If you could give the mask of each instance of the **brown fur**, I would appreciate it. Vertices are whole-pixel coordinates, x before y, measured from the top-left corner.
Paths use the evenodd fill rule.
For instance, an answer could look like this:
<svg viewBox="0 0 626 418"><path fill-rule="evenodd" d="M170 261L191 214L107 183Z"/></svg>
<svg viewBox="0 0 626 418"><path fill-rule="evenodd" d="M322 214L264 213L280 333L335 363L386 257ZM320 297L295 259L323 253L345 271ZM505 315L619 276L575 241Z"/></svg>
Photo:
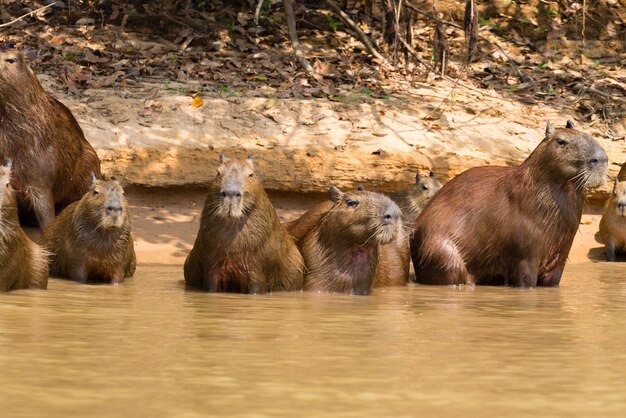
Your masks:
<svg viewBox="0 0 626 418"><path fill-rule="evenodd" d="M622 255L626 254L626 179L621 181L616 178L613 190L610 198L607 202L604 214L601 220L599 230L601 239L605 244L607 252L607 261L616 261L616 255Z"/></svg>
<svg viewBox="0 0 626 418"><path fill-rule="evenodd" d="M426 205L439 190L442 186L434 172L431 171L428 176L421 176L418 172L415 183L409 190L395 193L390 196L398 205L402 211L404 222L412 225L413 223L422 212Z"/></svg>
<svg viewBox="0 0 626 418"><path fill-rule="evenodd" d="M10 168L8 164L0 168L0 292L28 288L47 289L48 273L47 255L43 249L29 239L19 225L18 212L14 193L9 183L10 175Z"/></svg>
<svg viewBox="0 0 626 418"><path fill-rule="evenodd" d="M50 275L64 277L84 283L91 282L109 282L115 284L121 283L126 278L133 276L136 266L136 259L131 231L130 215L127 202L123 195L123 191L115 177L108 181L94 179L90 190L78 201L67 206L42 234L41 244L53 253L50 265Z"/></svg>
<svg viewBox="0 0 626 418"><path fill-rule="evenodd" d="M470 169L443 186L415 222L411 243L411 255L415 268L417 282L427 284L480 284L524 286L558 285L581 217L585 187L598 186L605 180L608 158L599 144L588 135L572 129L573 125L568 121L568 128L555 130L549 123L545 138L520 167L482 167Z"/></svg>
<svg viewBox="0 0 626 418"><path fill-rule="evenodd" d="M302 290L304 265L301 255L284 226L280 224L278 216L262 186L254 174L253 164L250 158L246 161L231 160L221 155L222 163L208 193L202 213L199 232L193 248L185 261L184 271L185 281L188 286L199 288L212 292L234 292L254 294L276 291L289 291Z"/></svg>
<svg viewBox="0 0 626 418"><path fill-rule="evenodd" d="M406 284L408 277L408 254L404 262L396 258L398 239L402 234L401 213L396 204L383 195L362 191L342 193L337 189L330 187L331 201L321 203L307 212L298 220L288 224L288 228L302 252L306 267L305 282L305 290L341 293L370 294L373 286ZM350 207L351 202L358 202L357 207ZM383 221L384 216L389 216L389 221ZM380 250L388 245L389 250Z"/></svg>
<svg viewBox="0 0 626 418"><path fill-rule="evenodd" d="M44 230L55 216L55 211L59 211L70 203L80 199L90 186L91 172L100 177L100 163L92 146L87 142L79 125L69 110L48 92L44 90L22 54L14 49L0 47L0 157L11 158L14 163L11 183L15 190L21 219L29 223L39 224Z"/></svg>

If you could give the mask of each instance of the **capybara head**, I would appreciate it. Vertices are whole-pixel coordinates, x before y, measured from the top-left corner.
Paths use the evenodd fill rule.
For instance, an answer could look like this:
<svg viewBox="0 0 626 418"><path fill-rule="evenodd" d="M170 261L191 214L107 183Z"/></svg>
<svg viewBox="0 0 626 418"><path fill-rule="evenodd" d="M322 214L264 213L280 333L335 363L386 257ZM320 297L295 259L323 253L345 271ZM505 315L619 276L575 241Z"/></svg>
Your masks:
<svg viewBox="0 0 626 418"><path fill-rule="evenodd" d="M3 218L5 217L5 211L8 209L15 209L15 204L13 194L10 184L10 180L11 174L12 163L10 159L5 159L4 164L0 168L0 186L2 189L0 193L0 217Z"/></svg>
<svg viewBox="0 0 626 418"><path fill-rule="evenodd" d="M433 171L430 171L428 176L423 176L417 173L415 179L415 185L411 189L408 194L408 198L411 200L415 200L419 203L430 200L442 186L438 179Z"/></svg>
<svg viewBox="0 0 626 418"><path fill-rule="evenodd" d="M28 60L23 53L16 49L14 43L9 43L5 44L0 44L0 82L7 87L20 87L18 86L11 86L10 83L17 81L26 77L31 78L35 77L33 72L30 68Z"/></svg>
<svg viewBox="0 0 626 418"><path fill-rule="evenodd" d="M611 203L614 207L618 216L626 217L626 181L620 181L616 177L613 190L610 197Z"/></svg>
<svg viewBox="0 0 626 418"><path fill-rule="evenodd" d="M565 128L553 128L550 122L547 123L545 138L536 150L543 148L543 160L539 163L548 170L548 174L554 181L575 181L577 188L592 187L597 187L605 182L608 165L608 156L602 147L589 135L574 129L574 122L568 121Z"/></svg>
<svg viewBox="0 0 626 418"><path fill-rule="evenodd" d="M128 215L128 209L126 200L124 196L124 192L117 178L112 176L110 180L99 180L93 175L93 182L91 188L83 198L82 204L86 206L88 212L95 215L101 228L106 229L122 227Z"/></svg>
<svg viewBox="0 0 626 418"><path fill-rule="evenodd" d="M334 205L324 218L320 226L322 236L331 236L335 239L350 245L372 246L389 243L397 237L402 231L401 211L397 205L390 199L383 195L366 191L361 189L344 193L332 185L329 190L329 196Z"/></svg>
<svg viewBox="0 0 626 418"><path fill-rule="evenodd" d="M216 209L215 213L223 218L232 218L236 219L240 218L253 207L254 203L253 195L258 192L258 188L261 187L255 175L252 157L248 156L246 160L242 161L229 159L222 152L220 155L220 166L213 184L213 193L215 193L216 205Z"/></svg>

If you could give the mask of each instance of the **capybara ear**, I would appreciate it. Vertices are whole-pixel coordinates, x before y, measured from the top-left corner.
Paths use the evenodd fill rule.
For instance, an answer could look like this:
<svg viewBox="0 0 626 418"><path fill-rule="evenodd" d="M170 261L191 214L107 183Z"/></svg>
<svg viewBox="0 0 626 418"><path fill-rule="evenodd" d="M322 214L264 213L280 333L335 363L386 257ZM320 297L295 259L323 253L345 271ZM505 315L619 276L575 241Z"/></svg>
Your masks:
<svg viewBox="0 0 626 418"><path fill-rule="evenodd" d="M342 199L343 195L343 193L336 187L331 185L329 189L329 197L331 201L335 203Z"/></svg>
<svg viewBox="0 0 626 418"><path fill-rule="evenodd" d="M223 152L220 152L219 157L219 159L221 164L225 163L228 159Z"/></svg>
<svg viewBox="0 0 626 418"><path fill-rule="evenodd" d="M24 51L24 54L27 59L29 63L33 63L35 60L38 54L38 51L34 49L28 49Z"/></svg>
<svg viewBox="0 0 626 418"><path fill-rule="evenodd" d="M546 129L545 134L546 134L546 138L551 137L554 133L554 129L550 121L548 120L546 125Z"/></svg>
<svg viewBox="0 0 626 418"><path fill-rule="evenodd" d="M5 168L9 170L12 168L12 160L8 157L4 159L4 163L3 164L4 168Z"/></svg>
<svg viewBox="0 0 626 418"><path fill-rule="evenodd" d="M421 176L420 178L420 175L418 171L415 176L415 183L418 184L419 184Z"/></svg>
<svg viewBox="0 0 626 418"><path fill-rule="evenodd" d="M616 190L619 180L619 179L617 176L614 181L614 184L612 192L612 196L616 196L617 194L616 195Z"/></svg>
<svg viewBox="0 0 626 418"><path fill-rule="evenodd" d="M92 184L95 184L97 182L97 178L94 172L92 172L91 175Z"/></svg>
<svg viewBox="0 0 626 418"><path fill-rule="evenodd" d="M247 163L250 167L250 168L254 169L254 163L252 154L249 154L246 161L247 161Z"/></svg>
<svg viewBox="0 0 626 418"><path fill-rule="evenodd" d="M429 173L429 177L434 178L436 178L436 175L434 171L430 171Z"/></svg>
<svg viewBox="0 0 626 418"><path fill-rule="evenodd" d="M566 128L570 129L574 129L575 127L575 125L573 121L571 120L567 120L566 124Z"/></svg>
<svg viewBox="0 0 626 418"><path fill-rule="evenodd" d="M357 190L362 192L366 191L366 189L364 185L358 185L357 188Z"/></svg>

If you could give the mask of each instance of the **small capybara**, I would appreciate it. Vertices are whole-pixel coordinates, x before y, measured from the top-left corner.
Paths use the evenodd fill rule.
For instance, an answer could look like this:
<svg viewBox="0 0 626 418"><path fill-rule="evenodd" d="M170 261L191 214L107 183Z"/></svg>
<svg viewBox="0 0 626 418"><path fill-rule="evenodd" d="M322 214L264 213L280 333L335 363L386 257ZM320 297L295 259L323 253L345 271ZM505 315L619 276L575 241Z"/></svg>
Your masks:
<svg viewBox="0 0 626 418"><path fill-rule="evenodd" d="M466 171L443 186L416 220L411 238L411 255L418 283L450 285L462 284L508 285L522 287L558 285L576 232L581 218L585 188L598 186L604 182L607 173L608 157L600 145L588 135L575 129L569 120L565 128L555 129L548 123L544 139L519 167L477 167Z"/></svg>
<svg viewBox="0 0 626 418"><path fill-rule="evenodd" d="M384 266L389 270L379 269L382 246L393 244L404 232L402 226L401 211L392 200L383 195L362 190L343 193L332 185L329 191L330 201L317 205L297 220L288 224L288 228L302 252L306 268L304 286L305 290L365 295L370 294L375 282L379 281L378 285L406 284L408 277L408 256L405 263L390 257L396 254L391 247Z"/></svg>
<svg viewBox="0 0 626 418"><path fill-rule="evenodd" d="M99 180L94 175L90 190L78 201L70 204L56 217L42 235L41 241L43 246L52 253L50 265L50 274L59 277L65 277L83 283L107 283L118 284L123 282L125 278L132 277L136 267L136 259L133 239L131 233L131 221L127 202L118 180L114 176L109 180Z"/></svg>
<svg viewBox="0 0 626 418"><path fill-rule="evenodd" d="M432 170L428 176L422 176L418 173L416 174L415 183L409 190L395 193L390 195L391 199L395 201L402 210L404 221L412 225L423 210L426 205L439 190L442 186Z"/></svg>
<svg viewBox="0 0 626 418"><path fill-rule="evenodd" d="M11 172L11 161L7 159L0 168L0 216L0 292L29 288L46 289L48 281L48 265L47 254L43 249L28 238L20 226L16 201L10 182Z"/></svg>
<svg viewBox="0 0 626 418"><path fill-rule="evenodd" d="M264 189L255 174L252 157L242 161L227 158L220 153L220 165L217 175L211 185L202 212L199 231L193 247L185 262L184 269L185 282L189 286L212 292L231 292L257 294L275 291L302 291L304 263L293 239L282 224Z"/></svg>
<svg viewBox="0 0 626 418"><path fill-rule="evenodd" d="M100 163L95 151L85 138L79 125L69 110L42 87L23 54L14 48L0 45L0 157L11 158L14 163L11 183L15 191L21 220L45 229L59 211L73 201L79 200L91 185L91 172L100 176Z"/></svg>
<svg viewBox="0 0 626 418"><path fill-rule="evenodd" d="M622 255L626 253L626 180L620 180L616 177L613 190L609 199L606 205L605 211L600 223L600 236L606 247L608 261L616 261L616 255Z"/></svg>

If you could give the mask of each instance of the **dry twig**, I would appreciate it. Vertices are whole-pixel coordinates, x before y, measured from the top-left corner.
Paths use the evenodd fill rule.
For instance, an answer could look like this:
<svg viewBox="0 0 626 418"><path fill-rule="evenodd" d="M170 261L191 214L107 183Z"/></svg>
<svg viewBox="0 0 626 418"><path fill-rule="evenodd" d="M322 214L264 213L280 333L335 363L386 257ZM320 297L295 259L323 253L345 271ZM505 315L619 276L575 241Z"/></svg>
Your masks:
<svg viewBox="0 0 626 418"><path fill-rule="evenodd" d="M47 5L34 10L23 15L11 21L6 23L0 24L0 28L6 27L11 25L29 16L37 13L52 7L57 3L55 2L54 2Z"/></svg>

